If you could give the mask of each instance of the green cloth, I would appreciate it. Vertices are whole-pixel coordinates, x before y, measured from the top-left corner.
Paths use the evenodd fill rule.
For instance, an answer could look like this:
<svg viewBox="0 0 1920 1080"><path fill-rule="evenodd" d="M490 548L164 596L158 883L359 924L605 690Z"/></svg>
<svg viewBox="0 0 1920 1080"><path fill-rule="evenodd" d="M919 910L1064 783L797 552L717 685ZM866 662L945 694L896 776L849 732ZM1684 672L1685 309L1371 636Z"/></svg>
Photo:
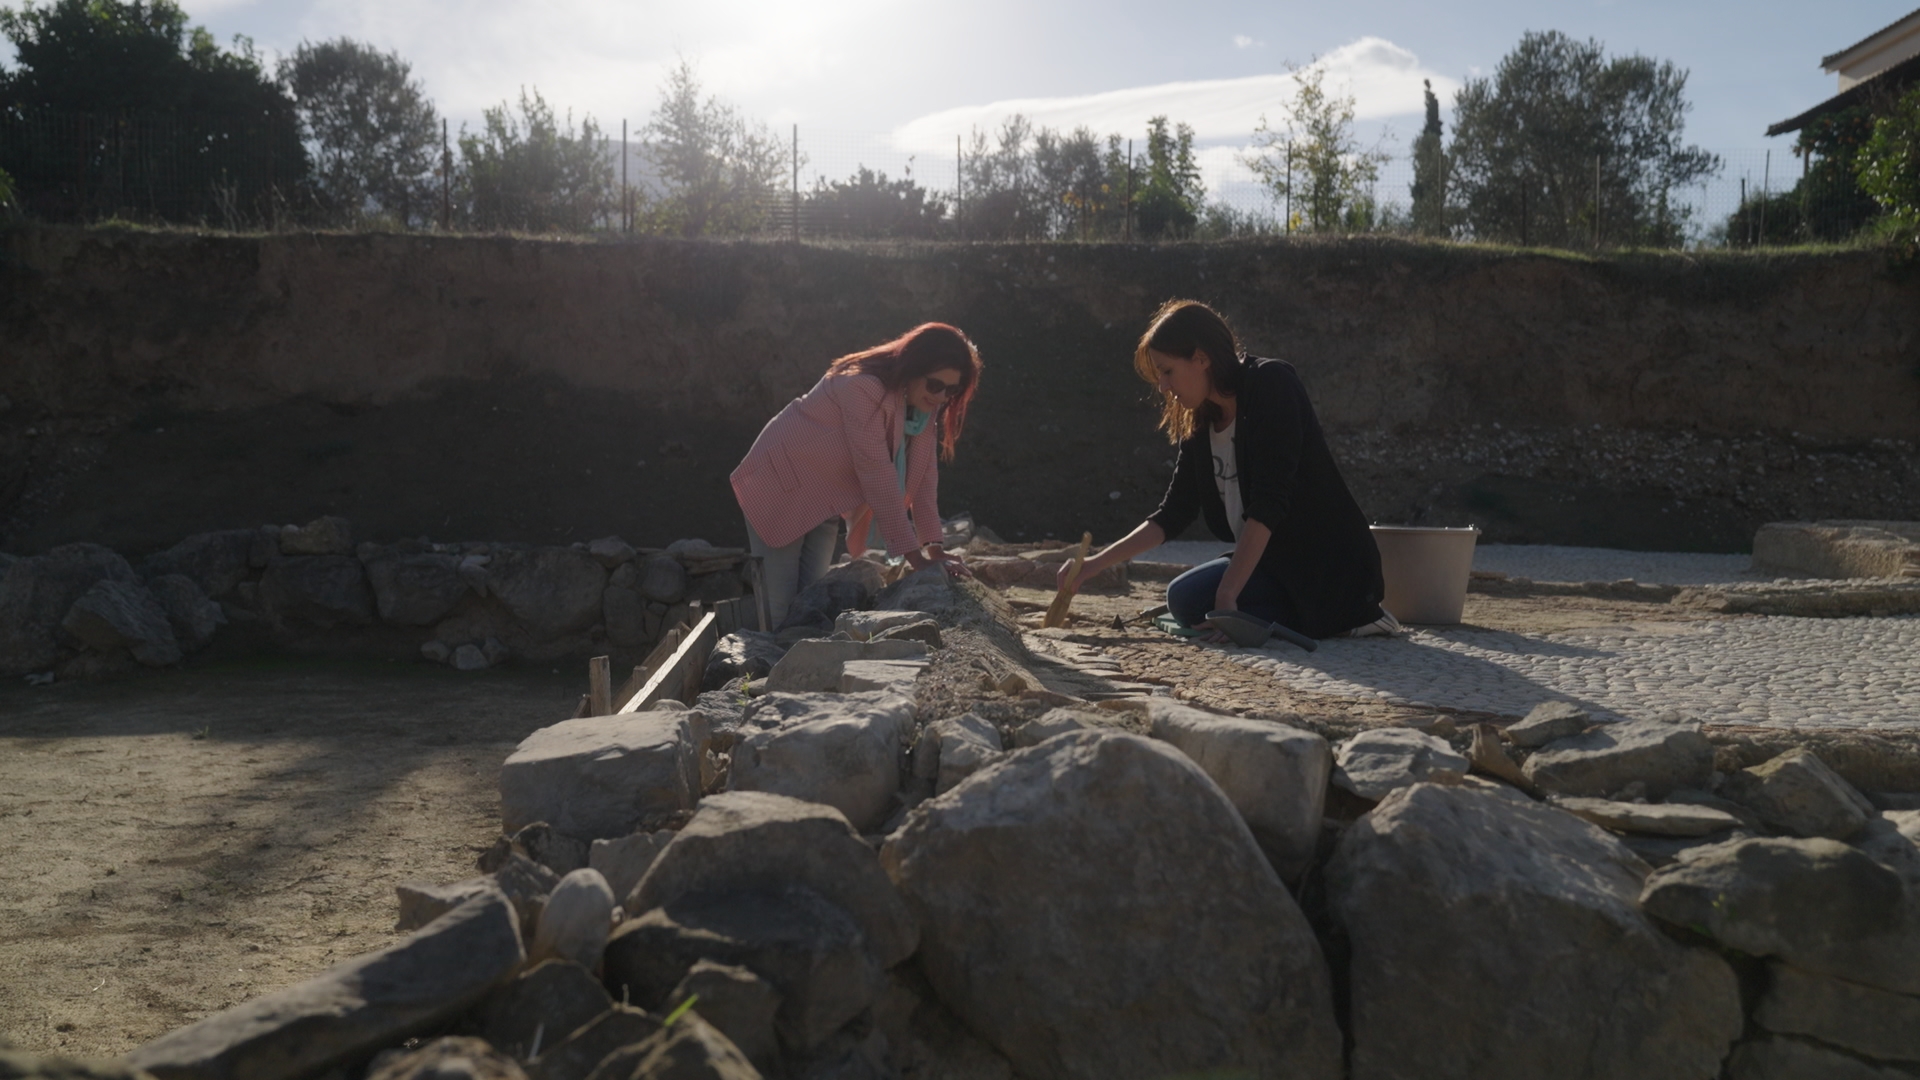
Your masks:
<svg viewBox="0 0 1920 1080"><path fill-rule="evenodd" d="M904 497L908 460L905 445L906 437L919 435L925 430L932 415L908 404L906 408L905 419L893 456L900 488ZM866 545L871 550L885 550L887 543L880 531L877 512L872 517Z"/></svg>

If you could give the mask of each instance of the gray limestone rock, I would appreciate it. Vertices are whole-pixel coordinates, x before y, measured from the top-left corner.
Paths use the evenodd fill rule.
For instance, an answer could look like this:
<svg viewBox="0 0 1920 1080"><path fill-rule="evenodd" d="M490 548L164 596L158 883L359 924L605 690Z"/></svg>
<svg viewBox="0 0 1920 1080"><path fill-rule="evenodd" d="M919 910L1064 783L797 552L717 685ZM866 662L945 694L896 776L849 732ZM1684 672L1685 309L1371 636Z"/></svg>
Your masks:
<svg viewBox="0 0 1920 1080"><path fill-rule="evenodd" d="M614 839L597 839L591 842L588 865L602 874L616 898L623 901L644 876L666 842L646 832L636 832L628 836ZM668 839L674 834L665 834Z"/></svg>
<svg viewBox="0 0 1920 1080"><path fill-rule="evenodd" d="M587 546L587 553L603 566L611 570L631 561L636 555L635 549L618 536L608 536L589 542Z"/></svg>
<svg viewBox="0 0 1920 1080"><path fill-rule="evenodd" d="M96 544L80 543L59 546L41 556L15 559L0 571L0 675L11 676L44 671L62 657L59 626L76 601L100 581L135 584L139 580L126 560L109 549Z"/></svg>
<svg viewBox="0 0 1920 1080"><path fill-rule="evenodd" d="M741 629L721 637L710 654L702 684L705 689L716 689L737 678L761 679L766 677L786 652L773 634Z"/></svg>
<svg viewBox="0 0 1920 1080"><path fill-rule="evenodd" d="M1920 998L1881 990L1777 963L1770 965L1770 984L1754 1015L1755 1021L1770 1032L1806 1036L1880 1061L1920 1063Z"/></svg>
<svg viewBox="0 0 1920 1080"><path fill-rule="evenodd" d="M279 551L283 556L346 556L354 552L350 522L343 518L329 515L314 520L303 526L285 525L279 531Z"/></svg>
<svg viewBox="0 0 1920 1080"><path fill-rule="evenodd" d="M183 652L194 652L210 643L220 626L228 622L227 616L219 604L208 598L192 578L179 574L163 574L148 579L148 587L163 609Z"/></svg>
<svg viewBox="0 0 1920 1080"><path fill-rule="evenodd" d="M487 1041L469 1036L443 1036L413 1050L399 1052L376 1062L367 1072L365 1080L526 1080L525 1073L514 1059L493 1048Z"/></svg>
<svg viewBox="0 0 1920 1080"><path fill-rule="evenodd" d="M928 666L928 661L916 659L900 660L852 660L843 665L838 691L844 694L888 691L908 696L913 696L915 683Z"/></svg>
<svg viewBox="0 0 1920 1080"><path fill-rule="evenodd" d="M1765 762L1728 775L1718 793L1751 809L1767 826L1790 835L1845 840L1861 830L1876 811L1862 795L1811 751L1803 748L1785 752Z"/></svg>
<svg viewBox="0 0 1920 1080"><path fill-rule="evenodd" d="M936 721L924 727L913 749L912 766L916 775L925 774L933 783L932 794L943 794L1003 755L1002 740L997 728L989 721L973 713Z"/></svg>
<svg viewBox="0 0 1920 1080"><path fill-rule="evenodd" d="M1582 797L1557 797L1550 800L1551 805L1602 827L1618 831L1660 836L1699 837L1736 828L1741 823L1733 815L1711 807L1681 804L1643 804Z"/></svg>
<svg viewBox="0 0 1920 1080"><path fill-rule="evenodd" d="M332 629L341 626L364 626L375 622L374 598L361 565L356 558L334 555L279 557L268 565L259 582L259 601L265 615L282 628Z"/></svg>
<svg viewBox="0 0 1920 1080"><path fill-rule="evenodd" d="M781 1060L776 1029L776 1017L783 1000L780 993L770 983L743 967L702 960L695 963L670 995L665 1007L670 1010L691 999L694 1012L723 1034L763 1073L778 1071Z"/></svg>
<svg viewBox="0 0 1920 1080"><path fill-rule="evenodd" d="M61 622L61 630L89 647L105 652L125 648L140 663L154 668L178 663L182 658L182 652L166 612L156 597L142 584L116 581L99 581L75 601Z"/></svg>
<svg viewBox="0 0 1920 1080"><path fill-rule="evenodd" d="M940 566L931 566L922 570L911 573L886 588L875 597L871 606L879 610L919 612L937 616L946 615L954 610L960 599L958 594L965 586L958 585Z"/></svg>
<svg viewBox="0 0 1920 1080"><path fill-rule="evenodd" d="M1643 783L1649 797L1658 798L1676 788L1706 788L1712 771L1713 748L1696 723L1669 723L1661 721L1630 721L1605 725L1592 731L1549 743L1530 757L1523 769L1527 779L1543 790L1562 795L1606 797L1637 781Z"/></svg>
<svg viewBox="0 0 1920 1080"><path fill-rule="evenodd" d="M682 602L686 598L691 579L682 563L670 555L658 554L647 557L640 565L639 591L646 599L670 605Z"/></svg>
<svg viewBox="0 0 1920 1080"><path fill-rule="evenodd" d="M457 671L474 671L483 670L489 666L484 653L478 644L467 643L461 645L453 651L450 662Z"/></svg>
<svg viewBox="0 0 1920 1080"><path fill-rule="evenodd" d="M487 568L488 589L535 639L548 640L585 631L601 620L603 595L607 580L607 570L586 552L564 547L545 547L495 552Z"/></svg>
<svg viewBox="0 0 1920 1080"><path fill-rule="evenodd" d="M897 627L910 625L926 620L925 614L917 611L876 611L850 610L839 613L834 624L835 632L846 632L854 640L862 641L869 640L884 631Z"/></svg>
<svg viewBox="0 0 1920 1080"><path fill-rule="evenodd" d="M1283 880L1296 882L1312 861L1320 833L1331 760L1329 745L1321 736L1276 722L1218 715L1156 697L1147 703L1153 737L1171 744L1196 763L1226 794Z"/></svg>
<svg viewBox="0 0 1920 1080"><path fill-rule="evenodd" d="M792 693L839 691L844 663L856 660L892 660L925 658L928 646L921 641L867 641L819 639L807 639L794 643L767 674L767 690Z"/></svg>
<svg viewBox="0 0 1920 1080"><path fill-rule="evenodd" d="M1150 1077L1215 1070L1319 1080L1341 1076L1341 1035L1335 1024L1327 969L1314 934L1229 801L1199 767L1167 745L1134 735L1081 731L1014 753L944 795L920 804L882 848L881 861L905 894L921 925L920 965L939 1000L1032 1080Z"/></svg>
<svg viewBox="0 0 1920 1080"><path fill-rule="evenodd" d="M1725 1074L1728 1080L1912 1080L1914 1073L1897 1068L1876 1066L1840 1052L1796 1039L1779 1037L1763 1037L1740 1044L1729 1058Z"/></svg>
<svg viewBox="0 0 1920 1080"><path fill-rule="evenodd" d="M585 868L566 874L554 888L541 910L528 957L533 962L549 959L568 960L590 969L598 965L612 927L612 913L617 901L606 879L596 870Z"/></svg>
<svg viewBox="0 0 1920 1080"><path fill-rule="evenodd" d="M641 1043L660 1030L660 1021L643 1010L620 1004L616 1004L582 1026L564 1035L548 1035L540 1041L541 1052L528 1063L526 1070L531 1080L588 1080L610 1055Z"/></svg>
<svg viewBox="0 0 1920 1080"><path fill-rule="evenodd" d="M761 1074L738 1047L719 1030L695 1013L690 1013L641 1042L621 1049L607 1056L584 1080L760 1080Z"/></svg>
<svg viewBox="0 0 1920 1080"><path fill-rule="evenodd" d="M696 746L684 714L656 711L570 720L536 731L523 740L503 764L499 781L504 830L512 832L536 821L545 821L564 834L586 840L627 836L639 825L692 807L700 792Z"/></svg>
<svg viewBox="0 0 1920 1080"><path fill-rule="evenodd" d="M300 984L255 999L144 1044L128 1055L128 1062L164 1080L264 1080L314 1075L368 1056L415 1033L429 1031L461 1014L522 964L524 953L512 906L502 894L491 892L475 897L393 946L346 962Z"/></svg>
<svg viewBox="0 0 1920 1080"><path fill-rule="evenodd" d="M771 792L834 807L858 829L873 829L888 818L900 786L900 759L903 742L911 737L915 723L914 702L900 695L884 692L864 694L770 694L755 701L747 713L742 735L734 744L728 784L731 790Z"/></svg>
<svg viewBox="0 0 1920 1080"><path fill-rule="evenodd" d="M472 591L459 571L459 559L455 555L431 553L401 554L391 549L382 549L376 557L364 561L365 571L374 594L379 617L386 623L408 626L431 626L447 616Z"/></svg>
<svg viewBox="0 0 1920 1080"><path fill-rule="evenodd" d="M1429 780L1458 779L1467 773L1470 763L1443 739L1409 728L1386 727L1363 731L1343 741L1338 747L1331 777L1332 783L1363 798L1378 801L1394 790Z"/></svg>
<svg viewBox="0 0 1920 1080"><path fill-rule="evenodd" d="M846 610L864 610L872 607L884 584L882 570L878 564L867 559L854 559L835 567L800 591L791 602L786 616L775 629L779 630L810 625L823 633L831 632L836 618Z"/></svg>
<svg viewBox="0 0 1920 1080"><path fill-rule="evenodd" d="M537 1035L545 1046L556 1045L576 1030L609 1011L614 1001L592 972L574 962L551 960L535 965L489 994L473 1014L477 1028L490 1043L522 1060L530 1059Z"/></svg>
<svg viewBox="0 0 1920 1080"><path fill-rule="evenodd" d="M1591 724L1588 712L1566 702L1544 702L1533 707L1522 720L1505 728L1503 734L1518 747L1536 748L1557 740L1580 734Z"/></svg>
<svg viewBox="0 0 1920 1080"><path fill-rule="evenodd" d="M1904 994L1920 994L1920 906L1898 875L1854 849L1832 839L1744 839L1694 849L1648 878L1640 900L1647 913L1673 925L1709 936L1726 946L1752 955L1775 957L1798 968Z"/></svg>
<svg viewBox="0 0 1920 1080"><path fill-rule="evenodd" d="M422 657L430 662L437 663L449 663L455 650L445 642L437 640L431 640L422 644L420 651Z"/></svg>
<svg viewBox="0 0 1920 1080"><path fill-rule="evenodd" d="M140 566L141 575L150 581L157 577L176 574L188 577L209 597L217 599L228 595L246 578L250 569L264 567L279 548L258 529L239 529L203 533L188 537L167 550L147 557Z"/></svg>
<svg viewBox="0 0 1920 1080"><path fill-rule="evenodd" d="M1852 839L1853 845L1876 861L1899 874L1912 887L1920 887L1920 810L1890 810L1868 822L1866 827Z"/></svg>
<svg viewBox="0 0 1920 1080"><path fill-rule="evenodd" d="M1646 867L1616 839L1588 823L1503 789L1422 784L1395 791L1343 833L1327 872L1330 911L1351 942L1351 1078L1613 1078L1710 1078L1743 1025L1733 969L1710 951L1677 945L1640 913L1636 902Z"/></svg>
<svg viewBox="0 0 1920 1080"><path fill-rule="evenodd" d="M914 953L919 933L905 902L883 870L875 854L840 813L829 806L769 793L734 791L706 798L688 823L671 838L635 889L624 898L627 911L636 915L691 893L770 892L789 884L803 885L853 916L870 951L883 967L893 967Z"/></svg>

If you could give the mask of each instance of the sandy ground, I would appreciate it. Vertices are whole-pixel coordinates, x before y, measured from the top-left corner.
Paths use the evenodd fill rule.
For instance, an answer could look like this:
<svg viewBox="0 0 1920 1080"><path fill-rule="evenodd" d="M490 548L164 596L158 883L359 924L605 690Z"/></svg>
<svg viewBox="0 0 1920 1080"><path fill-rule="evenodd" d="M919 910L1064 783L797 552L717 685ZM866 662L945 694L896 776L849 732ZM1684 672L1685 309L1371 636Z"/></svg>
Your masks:
<svg viewBox="0 0 1920 1080"><path fill-rule="evenodd" d="M291 983L393 940L394 884L404 880L450 881L472 876L476 851L497 836L497 769L525 733L571 714L584 674L520 668L465 675L428 665L339 661L226 663L110 684L0 687L0 894L0 1034L29 1049L111 1057L187 1022Z"/></svg>

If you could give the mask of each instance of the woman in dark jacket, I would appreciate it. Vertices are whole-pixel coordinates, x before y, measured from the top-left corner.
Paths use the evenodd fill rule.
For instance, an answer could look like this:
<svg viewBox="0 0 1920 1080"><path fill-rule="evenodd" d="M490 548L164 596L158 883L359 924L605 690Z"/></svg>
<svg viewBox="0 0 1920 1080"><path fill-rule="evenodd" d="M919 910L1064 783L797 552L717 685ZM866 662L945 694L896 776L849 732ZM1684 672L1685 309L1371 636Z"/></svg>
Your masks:
<svg viewBox="0 0 1920 1080"><path fill-rule="evenodd" d="M1206 627L1210 611L1240 611L1313 637L1393 633L1400 625L1379 605L1384 592L1379 555L1366 520L1338 472L1305 389L1293 367L1282 360L1246 357L1225 321L1205 303L1178 299L1161 307L1136 348L1135 369L1164 395L1161 426L1179 449L1173 478L1158 510L1129 534L1086 561L1083 579L1167 541L1200 516L1218 539L1235 544L1232 553L1183 573L1168 585L1168 607L1181 625Z"/></svg>

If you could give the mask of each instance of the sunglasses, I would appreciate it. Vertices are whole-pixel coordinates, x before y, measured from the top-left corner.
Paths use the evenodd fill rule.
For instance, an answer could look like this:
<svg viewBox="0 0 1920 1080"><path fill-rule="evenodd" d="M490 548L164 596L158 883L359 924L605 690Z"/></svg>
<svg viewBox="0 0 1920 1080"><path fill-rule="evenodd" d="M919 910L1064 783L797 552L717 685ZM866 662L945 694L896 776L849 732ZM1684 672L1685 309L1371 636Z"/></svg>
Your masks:
<svg viewBox="0 0 1920 1080"><path fill-rule="evenodd" d="M947 383L935 377L927 377L924 381L925 390L930 395L938 397L957 395L965 384L961 381Z"/></svg>

